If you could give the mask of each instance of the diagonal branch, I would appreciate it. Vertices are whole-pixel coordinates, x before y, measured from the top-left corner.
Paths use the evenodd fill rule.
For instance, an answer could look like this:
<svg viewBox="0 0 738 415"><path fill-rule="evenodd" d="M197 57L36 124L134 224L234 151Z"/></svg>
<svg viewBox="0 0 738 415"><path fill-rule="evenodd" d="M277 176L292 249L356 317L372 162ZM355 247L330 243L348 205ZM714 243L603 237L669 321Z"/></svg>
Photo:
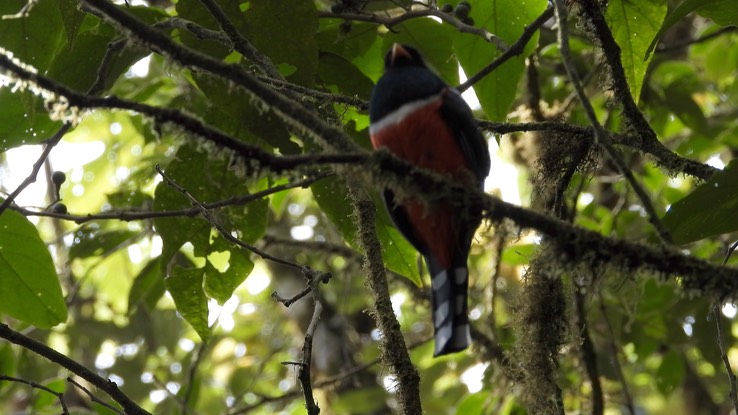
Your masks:
<svg viewBox="0 0 738 415"><path fill-rule="evenodd" d="M219 24L221 29L231 41L233 49L240 53L252 62L256 63L265 74L273 78L280 79L284 78L268 57L264 55L249 42L238 30L233 24L223 10L215 0L199 0L203 5Z"/></svg>
<svg viewBox="0 0 738 415"><path fill-rule="evenodd" d="M537 18L529 25L525 29L517 41L503 52L504 53L494 60L484 68L477 73L470 77L456 88L458 91L463 92L486 76L505 62L515 56L519 55L524 52L525 47L535 32L539 30L541 26L553 16L553 8L549 7Z"/></svg>
<svg viewBox="0 0 738 415"><path fill-rule="evenodd" d="M375 14L367 13L344 13L322 12L317 15L321 18L335 18L350 21L360 21L379 24L384 26L391 30L395 26L411 19L429 17L434 17L443 21L453 26L462 33L469 33L481 37L486 41L493 44L500 50L506 50L507 46L503 40L483 28L473 26L463 22L451 14L442 11L434 7L428 7L407 11L399 15L392 17L386 17Z"/></svg>
<svg viewBox="0 0 738 415"><path fill-rule="evenodd" d="M608 134L599 122L591 103L586 95L570 54L568 34L567 9L566 0L555 0L555 8L558 21L558 38L563 62L569 77L574 87L578 97L593 128L595 143L603 147L606 153L637 194L649 219L664 243L671 244L672 240L666 228L662 225L649 196L634 176L631 170L627 167L620 154L613 146Z"/></svg>
<svg viewBox="0 0 738 415"><path fill-rule="evenodd" d="M86 367L70 358L39 342L11 329L7 324L0 323L0 338L4 338L10 342L42 356L74 373L92 384L107 394L123 408L124 412L128 415L152 415L142 408L119 389L116 383L108 379L104 379Z"/></svg>
<svg viewBox="0 0 738 415"><path fill-rule="evenodd" d="M156 29L149 26L126 11L107 0L79 0L102 13L108 21L122 31L151 49L184 67L200 69L227 80L242 88L267 109L269 109L288 125L315 138L329 147L344 151L357 151L359 147L340 130L315 116L311 111L267 86L238 65L225 63L183 46Z"/></svg>

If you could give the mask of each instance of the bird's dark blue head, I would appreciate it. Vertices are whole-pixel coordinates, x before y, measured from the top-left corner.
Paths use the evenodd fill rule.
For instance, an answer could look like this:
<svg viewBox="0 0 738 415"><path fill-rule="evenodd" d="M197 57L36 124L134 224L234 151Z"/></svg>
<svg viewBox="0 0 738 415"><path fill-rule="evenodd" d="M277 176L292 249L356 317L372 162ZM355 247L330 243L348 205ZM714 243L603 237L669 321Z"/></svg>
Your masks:
<svg viewBox="0 0 738 415"><path fill-rule="evenodd" d="M427 68L427 67L420 53L415 49L409 46L395 43L392 47L386 54L384 60L384 67L386 72L394 69L410 67L414 67Z"/></svg>
<svg viewBox="0 0 738 415"><path fill-rule="evenodd" d="M440 78L427 67L420 53L412 47L395 43L385 56L385 74L380 78L372 92L370 104L370 121L375 122L404 104L429 97L440 92L446 85Z"/></svg>

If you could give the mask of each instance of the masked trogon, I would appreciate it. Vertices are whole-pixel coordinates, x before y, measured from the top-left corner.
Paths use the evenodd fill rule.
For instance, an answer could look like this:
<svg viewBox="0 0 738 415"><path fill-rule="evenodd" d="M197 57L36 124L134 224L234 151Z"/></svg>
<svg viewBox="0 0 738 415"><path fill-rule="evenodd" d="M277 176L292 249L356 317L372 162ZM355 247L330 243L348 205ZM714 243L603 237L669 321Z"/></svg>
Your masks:
<svg viewBox="0 0 738 415"><path fill-rule="evenodd" d="M385 57L385 72L373 90L370 105L370 135L374 148L385 147L401 158L420 167L481 188L490 168L490 160L486 141L479 131L470 108L455 89L448 85L427 67L418 51L408 46L395 44ZM435 356L461 351L468 347L471 341L467 311L468 271L467 260L473 235L481 220L478 212L466 211L442 200L429 204L417 199L407 198L397 201L392 191L385 190L383 195L386 206L397 228L424 257L431 275L433 318L435 333Z"/></svg>

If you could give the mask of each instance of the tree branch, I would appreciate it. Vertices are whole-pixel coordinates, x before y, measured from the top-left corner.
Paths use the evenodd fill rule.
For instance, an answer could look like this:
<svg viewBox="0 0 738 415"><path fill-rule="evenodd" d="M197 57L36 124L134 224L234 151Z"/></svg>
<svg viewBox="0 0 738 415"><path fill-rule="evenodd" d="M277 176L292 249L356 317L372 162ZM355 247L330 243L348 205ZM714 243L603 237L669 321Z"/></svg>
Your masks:
<svg viewBox="0 0 738 415"><path fill-rule="evenodd" d="M113 381L100 377L89 369L75 361L51 348L39 342L11 329L7 324L0 323L0 338L4 338L10 342L46 358L74 373L92 384L107 394L122 407L125 413L129 415L152 415L142 408L121 391Z"/></svg>
<svg viewBox="0 0 738 415"><path fill-rule="evenodd" d="M354 213L354 220L358 229L357 242L365 254L365 266L367 270L368 287L372 290L375 303L373 316L381 333L382 359L390 365L397 379L397 396L402 415L422 415L419 384L420 377L410 358L404 338L392 307L380 246L376 233L375 224L375 207L362 188L355 184L349 184L349 192Z"/></svg>
<svg viewBox="0 0 738 415"><path fill-rule="evenodd" d="M456 88L459 92L463 92L486 76L505 62L513 57L522 54L528 42L536 31L547 21L553 16L553 8L549 7L536 19L530 25L526 26L522 34L514 44L508 48L497 58L484 68L477 73L470 77Z"/></svg>
<svg viewBox="0 0 738 415"><path fill-rule="evenodd" d="M434 7L430 7L419 9L411 10L394 17L386 17L375 14L367 13L343 13L321 12L317 15L321 18L335 18L350 21L359 21L380 24L391 30L395 26L411 19L427 17L435 17L451 25L461 32L468 33L481 37L486 41L493 44L499 49L504 51L508 48L504 41L495 35L482 28L469 25L461 21L451 14L442 11Z"/></svg>
<svg viewBox="0 0 738 415"><path fill-rule="evenodd" d="M265 85L238 65L225 63L183 46L159 31L149 26L121 8L106 0L79 0L98 10L112 24L152 50L170 59L183 67L196 68L227 80L242 88L267 109L271 110L288 125L293 127L302 133L308 134L327 146L341 151L354 152L360 148L340 130L315 116L311 111Z"/></svg>
<svg viewBox="0 0 738 415"><path fill-rule="evenodd" d="M36 389L42 390L50 394L55 396L61 406L63 415L70 415L66 402L64 398L64 394L56 391L46 386L33 381L32 381L3 374L0 373L0 381L6 381L24 384Z"/></svg>
<svg viewBox="0 0 738 415"><path fill-rule="evenodd" d="M239 32L219 5L213 0L200 0L200 2L217 21L221 29L227 36L230 39L232 48L257 65L264 73L273 78L280 79L284 79L283 77L268 57L263 54L257 49Z"/></svg>
<svg viewBox="0 0 738 415"><path fill-rule="evenodd" d="M92 221L107 220L118 220L128 222L138 220L144 220L167 217L194 217L202 211L196 207L186 209L163 211L121 211L83 215L63 214L46 211L36 211L12 205L8 207L26 216L51 217L56 219L72 221L78 224ZM210 210L230 206L241 206L279 192L295 188L305 188L322 179L333 175L333 173L317 173L305 179L298 181L275 186L251 194L239 196L217 202L207 203L202 203L203 208Z"/></svg>
<svg viewBox="0 0 738 415"><path fill-rule="evenodd" d="M568 35L567 9L566 0L555 0L555 8L558 21L558 38L563 62L569 77L588 118L593 127L595 143L601 146L620 172L626 179L637 195L649 219L661 238L663 243L669 244L674 243L666 228L662 225L649 196L635 178L632 172L625 164L619 152L613 147L608 135L599 122L592 106L584 90L570 54ZM646 126L650 129L647 122Z"/></svg>

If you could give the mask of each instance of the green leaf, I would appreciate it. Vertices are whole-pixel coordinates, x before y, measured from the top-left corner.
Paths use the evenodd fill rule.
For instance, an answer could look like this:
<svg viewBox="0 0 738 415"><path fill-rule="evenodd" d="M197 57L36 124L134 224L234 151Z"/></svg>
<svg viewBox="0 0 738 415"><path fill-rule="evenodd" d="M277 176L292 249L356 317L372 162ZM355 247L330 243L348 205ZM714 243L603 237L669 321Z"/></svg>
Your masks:
<svg viewBox="0 0 738 415"><path fill-rule="evenodd" d="M47 328L65 321L67 317L67 310L52 259L45 244L41 239L36 228L22 214L6 209L0 216L0 314L5 314L38 327Z"/></svg>
<svg viewBox="0 0 738 415"><path fill-rule="evenodd" d="M208 325L208 300L203 290L203 281L205 272L204 268L185 268L175 265L171 267L168 277L165 280L166 287L173 299L178 311L182 316L193 328L203 341L207 341L211 335L211 331Z"/></svg>
<svg viewBox="0 0 738 415"><path fill-rule="evenodd" d="M52 121L44 109L40 98L27 91L13 93L9 88L0 88L0 126L0 152L23 145L38 143L50 138L51 134L61 126L60 122Z"/></svg>
<svg viewBox="0 0 738 415"><path fill-rule="evenodd" d="M671 348L663 358L661 364L657 370L656 375L656 382L658 390L664 395L668 395L681 385L684 379L686 371L683 358L678 351Z"/></svg>
<svg viewBox="0 0 738 415"><path fill-rule="evenodd" d="M64 37L62 21L55 0L43 0L34 5L27 16L9 19L0 19L0 37L3 49L25 64L33 67L40 73L44 73L55 57ZM8 88L0 88L0 151L20 145L39 142L48 139L52 131L62 124L51 121L43 107L42 99L28 91L12 93ZM0 16L17 14L28 2L24 0L0 0Z"/></svg>
<svg viewBox="0 0 738 415"><path fill-rule="evenodd" d="M382 253L386 267L390 270L406 277L418 286L422 285L418 264L419 255L415 248L404 238L394 225L383 203L375 199L375 206L377 206L377 212L376 229L378 237L382 246Z"/></svg>
<svg viewBox="0 0 738 415"><path fill-rule="evenodd" d="M321 53L331 53L341 56L350 61L369 78L375 83L383 73L383 61L381 57L384 52L383 43L377 33L376 25L372 23L354 22L347 27L341 19L321 19L321 30L316 37ZM322 69L317 73L322 75Z"/></svg>
<svg viewBox="0 0 738 415"><path fill-rule="evenodd" d="M247 182L235 174L226 158L215 155L211 156L203 149L187 144L179 148L175 158L165 170L168 177L184 188L201 203L214 202L249 193ZM200 216L190 218L156 218L153 222L163 241L162 257L165 265L184 243L189 242L194 246L194 254L199 257L206 257L212 250L210 241L211 227L209 222ZM216 211L217 218L227 230L235 232L247 242L252 242L262 236L266 228L267 200L263 199L244 206L233 206L222 208ZM154 209L160 211L184 209L192 206L188 199L179 192L162 181L155 190Z"/></svg>
<svg viewBox="0 0 738 415"><path fill-rule="evenodd" d="M329 86L336 86L340 92L346 95L355 96L368 100L372 90L373 84L371 80L365 75L350 61L343 57L332 53L321 53L319 64L319 77L324 85Z"/></svg>
<svg viewBox="0 0 738 415"><path fill-rule="evenodd" d="M167 265L185 243L192 243L195 257L206 258L215 253L228 252L230 256L224 271L219 271L211 264L201 269L203 282L198 290L204 296L210 296L223 303L231 296L233 291L249 274L253 268L253 264L244 251L223 240L221 236L211 237L214 232L210 223L199 215L193 218L158 218L153 221L163 241L162 258L162 269L166 270ZM183 145L178 151L175 159L166 169L167 176L183 187L200 202L205 203L228 199L239 194L244 195L250 193L246 181L234 173L226 158L211 156L202 149L191 145ZM214 217L225 230L247 243L252 243L262 237L267 228L268 199L260 199L243 206L229 206L213 211ZM158 211L181 209L192 205L183 195L163 182L157 186L155 193L154 208ZM268 182L263 180L253 185L254 190L261 190ZM207 169L193 169L193 166L207 166Z"/></svg>
<svg viewBox="0 0 738 415"><path fill-rule="evenodd" d="M78 9L76 0L58 0L57 4L61 15L65 31L67 42L70 47L74 47L75 41L80 28L85 17L85 13Z"/></svg>
<svg viewBox="0 0 738 415"><path fill-rule="evenodd" d="M675 204L667 211L663 218L663 224L670 233L676 244L684 244L708 237L731 232L738 230L738 187L738 161L733 160L724 170L716 173L704 184Z"/></svg>
<svg viewBox="0 0 738 415"><path fill-rule="evenodd" d="M312 85L316 75L318 64L318 52L315 34L318 28L318 18L314 2L310 0L277 1L269 0L250 0L248 10L244 13L245 19L244 29L247 37L259 51L266 54L275 65L288 64L296 68L295 72L287 78L291 81L303 85Z"/></svg>
<svg viewBox="0 0 738 415"><path fill-rule="evenodd" d="M139 273L134 279L133 285L129 291L127 313L129 316L133 314L139 306L143 306L146 310L150 311L154 309L157 303L165 292L165 285L161 270L160 258L158 257L149 262Z"/></svg>
<svg viewBox="0 0 738 415"><path fill-rule="evenodd" d="M382 247L383 260L388 269L406 277L419 286L421 285L419 271L417 265L418 253L395 228L381 203L374 203L378 206L375 224L378 238ZM326 216L334 223L345 239L351 246L358 250L356 243L357 230L352 219L353 213L347 190L343 181L337 177L331 177L314 183L310 187L316 201Z"/></svg>
<svg viewBox="0 0 738 415"><path fill-rule="evenodd" d="M712 19L719 24L724 25L738 24L738 4L733 0L685 0L669 13L656 34L650 44L646 49L644 59L648 59L653 50L663 34L673 25L687 15L695 11L704 12L706 16Z"/></svg>
<svg viewBox="0 0 738 415"><path fill-rule="evenodd" d="M98 225L94 224L90 226L84 226L74 232L74 238L69 253L70 259L79 258L86 258L94 256L105 256L125 246L130 245L132 239L141 234L137 231L121 230L101 230Z"/></svg>
<svg viewBox="0 0 738 415"><path fill-rule="evenodd" d="M32 406L35 410L42 413L47 412L43 410L55 405L58 401L58 397L50 393L42 393L37 395L33 401ZM44 382L44 386L58 393L64 393L68 383L65 378L59 378Z"/></svg>
<svg viewBox="0 0 738 415"><path fill-rule="evenodd" d="M724 26L738 25L738 2L731 0L714 0L712 1L704 1L701 7L697 11L699 15L709 18L719 25Z"/></svg>
<svg viewBox="0 0 738 415"><path fill-rule="evenodd" d="M204 283L204 289L207 295L222 304L226 302L233 295L233 291L244 281L254 268L254 264L242 249L234 247L219 235L213 245L213 252L220 254L227 254L227 260L224 265L226 269L221 271L213 264L212 253L207 262Z"/></svg>
<svg viewBox="0 0 738 415"><path fill-rule="evenodd" d="M641 88L646 71L651 60L650 56L645 59L642 58L649 46L649 42L659 30L659 23L663 21L667 10L667 4L660 0L641 0L636 2L627 0L614 0L609 3L607 11L607 19L615 39L622 51L621 60L632 95L636 102L639 100Z"/></svg>
<svg viewBox="0 0 738 415"><path fill-rule="evenodd" d="M63 26L56 0L41 0L31 8L28 16L9 19L5 18L0 19L0 39L2 39L2 48L12 53L14 57L22 62L35 68L40 74L45 71L56 55L58 49L64 37ZM17 14L29 2L25 0L2 0L0 4L0 16Z"/></svg>
<svg viewBox="0 0 738 415"><path fill-rule="evenodd" d="M485 409L491 406L489 401L491 396L486 392L476 392L478 393L471 394L465 397L461 402L456 409L456 414L463 415L482 415Z"/></svg>
<svg viewBox="0 0 738 415"><path fill-rule="evenodd" d="M477 26L482 27L493 33L509 44L513 43L519 38L525 27L542 13L548 4L544 1L532 1L522 2L515 0L471 0L471 16L475 21ZM522 54L509 60L479 82L473 87L488 120L505 120L518 90L518 84L524 73L525 68L524 61L537 45L538 33L531 38ZM467 76L471 77L487 65L502 53L493 45L477 36L457 32L454 47L457 57Z"/></svg>
<svg viewBox="0 0 738 415"><path fill-rule="evenodd" d="M85 31L77 36L74 44L67 44L62 51L54 60L50 66L47 76L79 92L86 92L97 78L97 71L91 69L98 67L108 49L108 44L114 38L115 33L99 33L92 31ZM127 47L112 55L109 68L104 77L106 88L111 87L115 80L128 70L130 66L150 53L147 49L133 47Z"/></svg>
<svg viewBox="0 0 738 415"><path fill-rule="evenodd" d="M199 0L179 0L176 4L176 11L178 16L212 30L220 30L219 25ZM179 36L183 44L189 47L219 59L223 58L229 54L230 50L227 45L212 39L200 39L188 31L180 31ZM237 0L219 0L218 4L225 13L230 16L233 24L243 33L242 16Z"/></svg>
<svg viewBox="0 0 738 415"><path fill-rule="evenodd" d="M299 146L291 140L291 136L284 124L276 115L269 111L265 112L256 105L250 94L240 88L232 88L227 81L220 78L197 74L192 77L200 89L215 107L204 114L206 121L213 125L218 125L220 129L245 141L263 147L270 146L279 149L282 154L294 154L302 152ZM185 108L191 105L191 100L184 100Z"/></svg>

